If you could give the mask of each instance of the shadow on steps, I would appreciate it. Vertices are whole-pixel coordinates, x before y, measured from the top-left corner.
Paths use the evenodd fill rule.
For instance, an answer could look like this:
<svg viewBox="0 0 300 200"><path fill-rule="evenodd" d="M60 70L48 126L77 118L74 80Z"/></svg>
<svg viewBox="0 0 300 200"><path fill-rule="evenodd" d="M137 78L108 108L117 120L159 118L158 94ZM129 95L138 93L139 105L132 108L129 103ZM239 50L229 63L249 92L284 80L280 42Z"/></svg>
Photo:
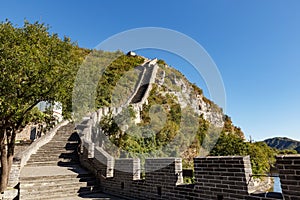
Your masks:
<svg viewBox="0 0 300 200"><path fill-rule="evenodd" d="M68 142L65 146L65 149L69 152L65 153L61 153L59 157L60 158L67 160L65 161L60 161L58 162L58 166L64 167L68 167L68 171L69 170L78 174L77 178L79 178L79 182L85 182L87 186L81 187L79 188L77 192L79 197L85 198L86 195L88 199L91 196L97 196L97 194L101 193L100 186L99 188L99 183L92 173L89 172L80 166L79 155L78 156L79 151L80 139L77 133L75 132L69 136L67 143Z"/></svg>

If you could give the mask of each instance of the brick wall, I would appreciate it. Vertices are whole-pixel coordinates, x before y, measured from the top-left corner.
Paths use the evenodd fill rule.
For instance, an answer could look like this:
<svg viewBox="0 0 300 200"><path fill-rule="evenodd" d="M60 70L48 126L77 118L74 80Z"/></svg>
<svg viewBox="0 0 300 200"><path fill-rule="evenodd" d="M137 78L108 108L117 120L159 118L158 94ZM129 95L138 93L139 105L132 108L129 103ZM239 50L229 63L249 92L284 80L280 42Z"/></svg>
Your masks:
<svg viewBox="0 0 300 200"><path fill-rule="evenodd" d="M281 156L277 157L277 165L280 173L280 177L282 185L283 194L277 193L272 193L250 194L253 190L251 182L252 169L249 156L200 157L194 159L194 170L195 180L194 184L183 184L181 159L175 158L146 159L145 166L145 179L141 179L140 174L140 161L137 159L115 159L91 141L90 136L98 132L89 128L88 125L77 129L82 140L82 149L80 157L82 165L86 167L94 173L98 178L100 186L104 192L130 199L170 199L179 200L186 199L203 200L210 199L223 200L256 199L261 200L278 199L282 199L282 195L287 199L300 200L300 155L286 156ZM92 116L86 120L94 122L93 119L99 119L99 116Z"/></svg>
<svg viewBox="0 0 300 200"><path fill-rule="evenodd" d="M300 155L287 155L283 156L278 156L276 157L277 161L277 167L279 171L279 175L281 183L282 190L285 200L300 200Z"/></svg>
<svg viewBox="0 0 300 200"><path fill-rule="evenodd" d="M85 166L91 170L97 175L101 187L104 192L130 199L139 199L143 200L154 199L166 199L183 200L181 199L200 200L212 199L221 200L223 199L234 200L246 199L251 200L261 200L282 199L278 193L277 197L273 197L269 194L249 194L249 184L252 173L249 156L200 157L194 158L194 164L195 184L182 184L182 163L180 158L168 158L146 159L145 166L145 179L141 179L140 174L140 163L139 159L114 159L102 150L97 152L98 156L102 158L102 162L94 158L82 159L88 155L87 149L85 153L80 155L81 159ZM300 165L300 155L295 156L287 156L277 157L277 164L279 169L284 198L288 200L296 200L300 199ZM107 164L111 172L110 174L104 173L99 173L99 171L103 171L107 172Z"/></svg>
<svg viewBox="0 0 300 200"><path fill-rule="evenodd" d="M250 156L241 157L243 156L225 157L219 157L194 158L195 184L197 189L201 190L203 194L205 194L207 199L217 199L218 197L222 199L240 199L248 195L248 184L250 180L250 176L252 173L250 161Z"/></svg>

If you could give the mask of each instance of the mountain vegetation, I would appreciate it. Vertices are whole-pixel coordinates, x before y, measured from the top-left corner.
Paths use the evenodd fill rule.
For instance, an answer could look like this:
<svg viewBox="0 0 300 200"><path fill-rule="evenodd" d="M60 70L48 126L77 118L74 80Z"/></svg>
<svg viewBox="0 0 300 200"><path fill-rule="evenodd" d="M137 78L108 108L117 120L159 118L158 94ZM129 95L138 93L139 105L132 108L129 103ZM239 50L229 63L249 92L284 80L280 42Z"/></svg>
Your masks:
<svg viewBox="0 0 300 200"><path fill-rule="evenodd" d="M264 140L265 143L269 146L276 149L280 152L287 153L300 153L300 141L293 140L289 138L283 137L275 137L273 138L272 138Z"/></svg>
<svg viewBox="0 0 300 200"><path fill-rule="evenodd" d="M109 106L115 103L114 98L124 100L123 96L131 92L140 75L132 70L146 61L144 57L138 56L126 56L121 51L109 52L80 48L67 37L61 38L56 34L49 33L49 28L43 24L26 22L20 28L7 21L0 23L0 137L1 169L0 192L4 191L7 186L9 172L13 161L15 138L17 133L29 122L51 121L49 113L41 113L34 107L41 101L53 102L57 101L62 103L64 118L72 118L72 111L76 112L82 108L88 111ZM204 141L215 141L216 145L210 150L210 155L250 155L254 174L267 173L270 167L274 162L274 155L280 152L268 147L264 142L252 143L245 141L243 131L234 125L229 117L222 113L222 109L204 96L202 90L194 84L189 83L187 79L178 71L166 65L165 61L159 59L158 64L166 73L165 80L169 86L161 85L157 83L153 84L149 97L141 112L137 113L132 107L122 111L123 117L116 118L108 114L100 123L101 128L107 133L107 138L117 147L116 156L127 157L142 155L142 157L153 156L174 156L183 157L184 168L191 168L193 164L193 157L197 156L201 151ZM205 113L194 115L195 108L190 106L181 107L182 100L171 91L182 87L194 88L187 101L191 101L198 96L203 96L203 101L213 114L220 114L223 118L223 127L218 127L205 117ZM81 81L92 79L96 81L95 106L86 105L84 100L91 98L88 94L81 94L80 91L84 91L88 84L83 84L76 88L76 77L83 62L89 73L82 73ZM71 99L81 95L83 101L74 106ZM134 119L138 113L141 118L140 123L135 123ZM289 144L289 148L299 149L299 145ZM125 82L133 87L122 89ZM130 125L126 128L122 127L123 121ZM182 80L181 87L174 82ZM97 71L98 66L105 66L105 68ZM216 131L220 133L219 137L215 136ZM279 142L277 148L282 146Z"/></svg>
<svg viewBox="0 0 300 200"><path fill-rule="evenodd" d="M212 125L209 121L204 119L203 115L196 116L191 114L194 111L188 107L182 109L178 102L177 96L166 92L171 89L167 86L178 87L171 83L161 86L154 83L146 104L144 104L141 113L141 122L136 125L134 121L136 112L132 108L122 113L123 117L127 115L126 122L130 126L126 131L122 130L119 125L126 119L114 118L111 114L104 117L100 124L103 131L107 133L109 140L119 148L109 152L115 156L126 157L131 157L138 156L142 159L149 156L158 156L163 157L170 156L183 158L183 168L192 168L193 164L193 157L198 156L205 138L214 137L213 133L217 128ZM224 124L219 139L209 155L221 156L236 155L251 155L251 162L254 174L261 174L268 173L271 167L275 162L275 156L277 152L262 142L252 143L245 141L244 134L241 129L233 124L229 116L224 115ZM117 83L120 76L106 76L109 74L118 73L120 69L124 75L125 67L115 68L109 68L101 81ZM104 102L108 104L100 104L108 106L110 101L113 87L103 87L103 85L99 88L105 88L106 94L110 95ZM169 73L175 73L177 78L186 79L183 75L175 69L168 67ZM202 90L193 84L189 84L193 87L196 94L202 95ZM165 114L165 119L160 115L153 115L153 111L159 113L159 109L163 109ZM216 111L222 111L219 107L209 100L205 98L206 102L216 107ZM181 121L183 114L187 122L184 126L184 129L181 128ZM137 61L131 63L137 64L141 63L139 56L129 58ZM189 138L188 131L194 131L196 126L195 134L193 138ZM163 123L163 128L155 129L156 125ZM121 60L117 59L114 64L122 65ZM163 61L159 61L160 67L167 64ZM133 65L126 70L132 69L137 65ZM168 76L168 72L166 72L166 77ZM99 98L105 98L100 95Z"/></svg>

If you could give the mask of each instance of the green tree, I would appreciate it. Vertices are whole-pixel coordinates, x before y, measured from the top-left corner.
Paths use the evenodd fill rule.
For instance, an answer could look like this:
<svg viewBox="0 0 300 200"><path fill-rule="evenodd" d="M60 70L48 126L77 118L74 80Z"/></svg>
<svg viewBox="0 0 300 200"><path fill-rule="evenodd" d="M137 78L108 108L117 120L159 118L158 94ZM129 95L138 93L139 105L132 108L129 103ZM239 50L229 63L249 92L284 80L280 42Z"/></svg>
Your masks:
<svg viewBox="0 0 300 200"><path fill-rule="evenodd" d="M236 135L241 138L244 138L244 134L241 129L241 128L234 126L234 124L232 122L231 118L229 116L225 115L224 119L224 123L223 132L228 134L231 133Z"/></svg>
<svg viewBox="0 0 300 200"><path fill-rule="evenodd" d="M210 154L216 156L227 156L232 155L230 156L237 155L247 155L248 153L248 151L249 145L243 141L244 140L234 134L230 134L222 133L221 134L215 146L211 151Z"/></svg>
<svg viewBox="0 0 300 200"><path fill-rule="evenodd" d="M252 168L253 174L265 174L270 172L270 167L275 164L275 158L276 152L272 148L268 147L265 143L261 142L252 143L246 142L243 139L236 135L231 133L231 134L222 133L217 143L210 153L210 155L219 156L236 156L234 155L241 156L250 155L251 164Z"/></svg>
<svg viewBox="0 0 300 200"><path fill-rule="evenodd" d="M74 76L76 74L77 66L83 59L84 50L79 48L66 37L63 39L59 38L57 34L49 34L48 27L43 24L37 22L32 24L26 21L22 27L18 27L7 21L0 23L0 115L0 137L1 169L1 174L0 191L3 192L7 186L9 172L12 164L14 152L15 140L16 135L19 130L32 109L41 101L46 101L50 102L59 101L63 103L64 107L64 113L66 116L70 107L70 102L71 98L69 92L72 88Z"/></svg>
<svg viewBox="0 0 300 200"><path fill-rule="evenodd" d="M263 142L257 142L255 143L248 143L249 145L248 155L250 155L251 162L253 174L265 174L270 172L270 167L274 165L275 163L275 156L276 152L271 148L268 146Z"/></svg>

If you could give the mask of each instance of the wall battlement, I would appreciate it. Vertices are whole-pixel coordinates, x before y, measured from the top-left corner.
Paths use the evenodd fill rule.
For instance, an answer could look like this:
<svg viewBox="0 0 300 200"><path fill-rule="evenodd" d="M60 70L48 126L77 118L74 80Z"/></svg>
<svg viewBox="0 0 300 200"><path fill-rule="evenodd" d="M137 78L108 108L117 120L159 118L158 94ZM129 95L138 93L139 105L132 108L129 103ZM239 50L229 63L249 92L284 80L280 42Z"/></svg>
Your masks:
<svg viewBox="0 0 300 200"><path fill-rule="evenodd" d="M77 126L82 143L81 155L80 156L81 164L94 173L100 181L100 186L104 192L130 199L172 199L176 200L187 199L203 200L210 199L215 199L219 200L226 199L230 200L249 199L259 199L263 200L276 199L300 199L300 155L282 156L277 156L277 165L281 182L282 190L283 194L277 194L278 197L268 197L268 194L251 194L251 184L252 170L249 156L198 157L194 159L194 172L195 180L194 184L183 184L182 169L182 162L180 158L168 158L146 159L145 164L145 179L140 178L141 171L140 160L131 158L121 159L115 159L93 142L94 135L100 133L95 127L99 118L96 112L82 124Z"/></svg>

